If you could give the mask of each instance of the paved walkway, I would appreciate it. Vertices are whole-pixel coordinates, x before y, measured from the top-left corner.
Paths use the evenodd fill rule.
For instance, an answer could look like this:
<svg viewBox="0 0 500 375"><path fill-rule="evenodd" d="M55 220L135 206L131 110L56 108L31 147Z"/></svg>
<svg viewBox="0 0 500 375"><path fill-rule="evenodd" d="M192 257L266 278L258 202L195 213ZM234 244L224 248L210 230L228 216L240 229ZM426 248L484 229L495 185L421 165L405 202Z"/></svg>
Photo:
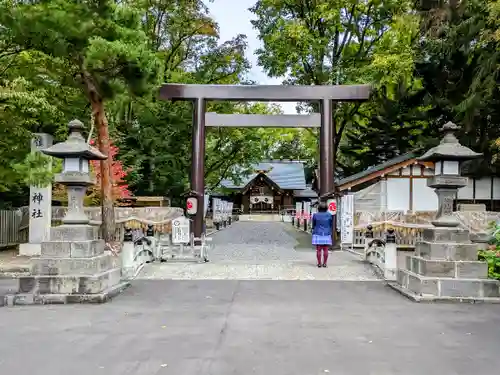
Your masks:
<svg viewBox="0 0 500 375"><path fill-rule="evenodd" d="M355 256L348 252L336 251L330 254L329 261L329 268L319 270L316 266L315 252L310 243L310 235L292 228L291 224L276 222L237 222L232 225L214 234L213 239L214 249L209 253L210 262L205 264L168 262L147 265L139 277L143 279L193 279L272 280L330 280L375 281L379 280L370 267L363 263Z"/></svg>

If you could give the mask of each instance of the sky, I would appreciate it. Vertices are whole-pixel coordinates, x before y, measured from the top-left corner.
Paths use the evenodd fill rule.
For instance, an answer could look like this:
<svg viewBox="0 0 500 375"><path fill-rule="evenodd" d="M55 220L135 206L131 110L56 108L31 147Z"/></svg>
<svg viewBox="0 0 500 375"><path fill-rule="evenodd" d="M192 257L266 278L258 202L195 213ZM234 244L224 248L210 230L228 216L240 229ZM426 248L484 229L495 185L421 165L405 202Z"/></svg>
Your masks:
<svg viewBox="0 0 500 375"><path fill-rule="evenodd" d="M255 4L256 0L214 0L212 3L206 2L212 16L219 25L221 42L231 39L239 34L246 34L248 46L247 53L247 57L252 66L249 78L260 84L279 85L283 80L268 77L257 64L257 58L253 52L261 46L256 32L249 21L255 17L248 9ZM286 114L296 114L295 108L296 103L279 103Z"/></svg>

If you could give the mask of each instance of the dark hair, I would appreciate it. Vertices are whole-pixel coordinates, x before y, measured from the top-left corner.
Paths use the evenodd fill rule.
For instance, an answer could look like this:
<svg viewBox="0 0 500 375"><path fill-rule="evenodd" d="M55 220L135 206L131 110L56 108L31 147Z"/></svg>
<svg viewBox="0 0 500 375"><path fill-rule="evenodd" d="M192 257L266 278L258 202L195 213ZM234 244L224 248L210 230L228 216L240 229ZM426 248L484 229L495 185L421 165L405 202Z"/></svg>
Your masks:
<svg viewBox="0 0 500 375"><path fill-rule="evenodd" d="M326 202L320 202L318 206L318 212L326 212L328 210L328 206L327 206Z"/></svg>

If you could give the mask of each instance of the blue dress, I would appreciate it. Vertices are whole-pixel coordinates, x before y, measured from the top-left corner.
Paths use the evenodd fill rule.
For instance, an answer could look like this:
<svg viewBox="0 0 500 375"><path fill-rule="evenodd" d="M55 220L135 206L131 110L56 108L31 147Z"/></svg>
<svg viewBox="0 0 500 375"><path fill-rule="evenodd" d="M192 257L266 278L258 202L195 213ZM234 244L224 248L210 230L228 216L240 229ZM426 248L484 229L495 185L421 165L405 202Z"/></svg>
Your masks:
<svg viewBox="0 0 500 375"><path fill-rule="evenodd" d="M332 245L333 216L330 212L326 212L318 212L313 215L312 222L313 229L312 230L312 245Z"/></svg>

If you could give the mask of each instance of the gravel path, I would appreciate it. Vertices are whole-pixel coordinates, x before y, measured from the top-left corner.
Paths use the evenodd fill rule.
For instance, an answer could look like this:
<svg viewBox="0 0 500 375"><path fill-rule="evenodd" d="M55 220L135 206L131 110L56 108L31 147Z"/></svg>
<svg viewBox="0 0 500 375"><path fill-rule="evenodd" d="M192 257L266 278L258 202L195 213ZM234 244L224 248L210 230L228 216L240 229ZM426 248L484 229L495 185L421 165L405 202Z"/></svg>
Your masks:
<svg viewBox="0 0 500 375"><path fill-rule="evenodd" d="M237 222L232 225L214 234L213 239L214 249L209 253L210 262L206 264L186 263L158 263L147 265L139 277L144 279L217 279L256 280L332 280L375 281L379 280L370 267L364 264L355 256L347 252L337 251L330 254L329 267L321 270L316 267L315 253L310 243L310 236L293 228L288 224L277 222Z"/></svg>

